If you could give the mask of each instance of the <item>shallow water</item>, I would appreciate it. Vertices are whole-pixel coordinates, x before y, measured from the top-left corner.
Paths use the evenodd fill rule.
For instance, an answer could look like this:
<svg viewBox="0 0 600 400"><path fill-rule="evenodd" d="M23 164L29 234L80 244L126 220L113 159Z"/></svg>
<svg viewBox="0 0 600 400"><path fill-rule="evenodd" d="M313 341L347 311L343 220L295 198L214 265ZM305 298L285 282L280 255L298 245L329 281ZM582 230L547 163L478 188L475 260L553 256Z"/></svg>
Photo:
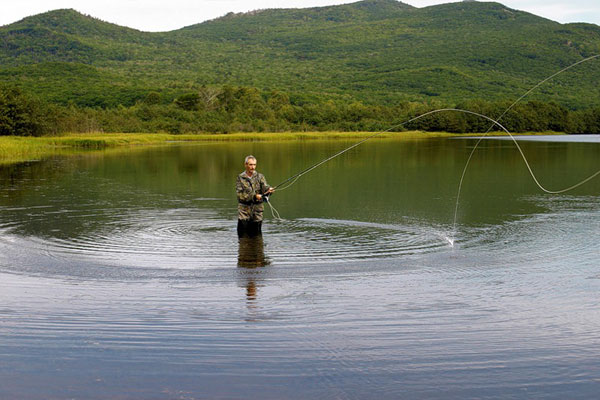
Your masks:
<svg viewBox="0 0 600 400"><path fill-rule="evenodd" d="M235 231L236 208L233 185L245 154L256 154L259 168L273 185L353 142L248 143L177 146L54 159L0 169L0 398L67 399L264 398L268 399L341 398L593 398L600 389L599 288L600 178L569 193L555 196L538 193L512 143L497 140L482 142L463 185L455 232L453 226L458 179L475 139L407 141L372 140L307 175L271 199L284 220L275 220L267 207L263 238L238 240ZM539 141L521 144L541 182L558 190L598 170L599 143L562 143Z"/></svg>

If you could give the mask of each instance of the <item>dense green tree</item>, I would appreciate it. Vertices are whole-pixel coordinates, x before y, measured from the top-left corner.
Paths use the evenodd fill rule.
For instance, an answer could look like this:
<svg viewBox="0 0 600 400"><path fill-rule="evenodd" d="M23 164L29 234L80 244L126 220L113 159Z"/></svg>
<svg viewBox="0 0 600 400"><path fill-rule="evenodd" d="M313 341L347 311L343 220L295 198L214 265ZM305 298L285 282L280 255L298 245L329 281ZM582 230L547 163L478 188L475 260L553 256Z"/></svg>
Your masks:
<svg viewBox="0 0 600 400"><path fill-rule="evenodd" d="M293 102L289 94L279 91L261 91L255 88L227 86L210 88L210 93L192 92L180 96L170 103L156 102L158 96L145 96L155 100L138 102L130 106L102 107L83 107L73 104L62 106L41 101L14 87L0 89L0 135L37 135L67 132L167 132L171 133L281 131L323 131L330 130L353 131L375 131L413 129L462 133L481 133L501 130L487 119L468 113L456 111L438 111L447 108L456 108L484 115L497 120L511 132L544 131L564 131L570 133L600 133L600 107L571 111L555 103L545 103L538 101L514 104L506 101L498 102L474 100L454 105L438 101L425 103L405 102L390 106L366 104L351 98L336 102L327 98L306 98Z"/></svg>
<svg viewBox="0 0 600 400"><path fill-rule="evenodd" d="M200 103L200 95L197 93L188 93L178 97L175 101L175 104L182 109L189 111L198 110Z"/></svg>
<svg viewBox="0 0 600 400"><path fill-rule="evenodd" d="M50 123L47 107L37 100L23 94L21 90L17 88L5 88L0 88L0 135L38 136L50 132L48 124Z"/></svg>
<svg viewBox="0 0 600 400"><path fill-rule="evenodd" d="M148 94L144 99L144 103L148 105L153 105L160 104L161 102L161 97L160 93L154 91L149 93Z"/></svg>
<svg viewBox="0 0 600 400"><path fill-rule="evenodd" d="M594 134L600 134L600 108L593 108L595 109L586 110L582 115L584 123L585 129L585 133Z"/></svg>

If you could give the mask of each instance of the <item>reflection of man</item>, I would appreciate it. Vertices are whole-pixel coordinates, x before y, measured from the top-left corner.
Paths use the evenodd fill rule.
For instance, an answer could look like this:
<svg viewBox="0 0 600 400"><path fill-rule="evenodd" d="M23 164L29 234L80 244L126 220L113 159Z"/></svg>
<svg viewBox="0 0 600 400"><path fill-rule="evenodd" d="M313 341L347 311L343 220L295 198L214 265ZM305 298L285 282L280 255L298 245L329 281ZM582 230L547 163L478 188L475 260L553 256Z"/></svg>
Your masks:
<svg viewBox="0 0 600 400"><path fill-rule="evenodd" d="M238 263L238 267L250 269L267 266L269 263L269 259L265 256L263 239L262 235L256 235L258 236L250 237L246 236L239 238Z"/></svg>
<svg viewBox="0 0 600 400"><path fill-rule="evenodd" d="M263 239L262 235L257 235L252 237L246 236L239 237L238 266L244 280L244 285L246 289L246 296L249 308L254 308L253 304L257 299L258 286L256 281L260 274L258 268L264 267L270 264L269 259L265 256Z"/></svg>
<svg viewBox="0 0 600 400"><path fill-rule="evenodd" d="M275 191L268 185L264 176L256 171L257 162L254 156L250 155L245 158L245 171L238 175L236 183L236 189L238 201L238 225L237 230L239 236L247 235L251 236L261 234L261 229L264 207L263 202L267 196Z"/></svg>

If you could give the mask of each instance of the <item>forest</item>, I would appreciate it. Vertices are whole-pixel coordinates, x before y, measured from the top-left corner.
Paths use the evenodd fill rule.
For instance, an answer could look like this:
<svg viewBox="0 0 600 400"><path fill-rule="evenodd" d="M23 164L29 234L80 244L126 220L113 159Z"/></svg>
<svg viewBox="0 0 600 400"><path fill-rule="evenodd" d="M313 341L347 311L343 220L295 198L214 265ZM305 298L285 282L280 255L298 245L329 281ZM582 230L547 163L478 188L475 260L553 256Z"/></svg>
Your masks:
<svg viewBox="0 0 600 400"><path fill-rule="evenodd" d="M456 108L484 115L495 120L511 106L511 101L496 101L472 100L454 104L445 104L437 102L400 102L394 105L371 105L356 101L348 102L328 100L295 102L288 93L277 91L264 91L249 87L235 87L226 85L221 87L205 87L200 90L183 94L172 101L165 103L158 92L148 92L144 98L133 105L108 108L56 104L43 100L16 87L0 87L0 135L40 136L67 133L113 132L126 133L147 133L160 132L176 134L209 132L214 133L310 131L359 131L408 130L441 131L456 133L479 133L488 131L491 124L487 119L471 114L453 111L439 112L406 124L409 120L436 109ZM517 104L498 121L511 133L532 132L600 133L600 107L572 111L554 102L527 101Z"/></svg>
<svg viewBox="0 0 600 400"><path fill-rule="evenodd" d="M32 16L0 28L0 135L49 135L84 132L165 132L169 133L236 132L421 130L466 133L488 131L490 122L468 113L440 112L405 125L405 121L439 108L459 108L497 118L511 132L537 132L598 133L600 122L600 56L600 27L592 24L561 24L493 2L460 2L417 8L392 0L365 0L343 5L300 9L272 9L230 15L168 32L143 32L105 22L72 10L56 10ZM590 60L546 82L503 115L515 100L551 75L584 60Z"/></svg>

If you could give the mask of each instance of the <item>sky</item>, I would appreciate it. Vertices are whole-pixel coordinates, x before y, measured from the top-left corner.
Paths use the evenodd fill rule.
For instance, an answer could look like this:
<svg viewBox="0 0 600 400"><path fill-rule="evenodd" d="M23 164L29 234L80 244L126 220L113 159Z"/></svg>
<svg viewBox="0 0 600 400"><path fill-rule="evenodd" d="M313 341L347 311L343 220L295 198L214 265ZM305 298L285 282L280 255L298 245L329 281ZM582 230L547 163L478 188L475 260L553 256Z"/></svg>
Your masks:
<svg viewBox="0 0 600 400"><path fill-rule="evenodd" d="M25 0L9 1L5 0L0 17L0 26L10 24L28 16L63 8L70 8L105 21L145 31L170 31L219 17L231 12L245 12L258 9L277 8L301 8L350 3L358 0ZM561 23L578 22L586 22L600 25L600 0L497 0L508 7L529 12ZM453 2L449 0L407 0L403 2L419 8L437 4Z"/></svg>

